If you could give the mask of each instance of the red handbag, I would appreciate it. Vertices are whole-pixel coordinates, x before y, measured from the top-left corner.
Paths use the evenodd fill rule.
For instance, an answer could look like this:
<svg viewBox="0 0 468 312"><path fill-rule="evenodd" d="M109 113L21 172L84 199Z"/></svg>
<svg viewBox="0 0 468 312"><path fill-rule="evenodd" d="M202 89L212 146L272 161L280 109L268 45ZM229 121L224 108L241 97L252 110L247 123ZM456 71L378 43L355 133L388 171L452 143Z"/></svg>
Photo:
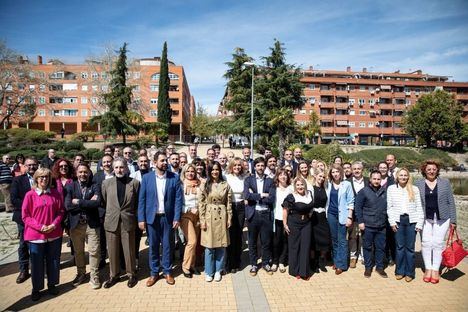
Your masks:
<svg viewBox="0 0 468 312"><path fill-rule="evenodd" d="M462 241L459 237L458 232L452 226L450 229L449 237L448 237L445 250L442 253L442 264L447 268L451 269L455 267L468 255L468 251L464 249ZM457 239L453 240L453 239L455 233Z"/></svg>

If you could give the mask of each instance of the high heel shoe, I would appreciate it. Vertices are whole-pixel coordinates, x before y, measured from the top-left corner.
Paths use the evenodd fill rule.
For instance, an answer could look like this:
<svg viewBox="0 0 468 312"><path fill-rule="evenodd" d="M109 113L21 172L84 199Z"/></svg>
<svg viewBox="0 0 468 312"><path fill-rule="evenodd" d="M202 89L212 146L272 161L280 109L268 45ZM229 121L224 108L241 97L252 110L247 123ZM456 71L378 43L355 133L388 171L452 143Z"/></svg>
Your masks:
<svg viewBox="0 0 468 312"><path fill-rule="evenodd" d="M432 278L431 276L430 281L432 284L436 284L439 283L439 278L435 279L437 278Z"/></svg>
<svg viewBox="0 0 468 312"><path fill-rule="evenodd" d="M424 276L423 279L424 282L427 283L431 282L431 278L432 279L429 275L429 277Z"/></svg>

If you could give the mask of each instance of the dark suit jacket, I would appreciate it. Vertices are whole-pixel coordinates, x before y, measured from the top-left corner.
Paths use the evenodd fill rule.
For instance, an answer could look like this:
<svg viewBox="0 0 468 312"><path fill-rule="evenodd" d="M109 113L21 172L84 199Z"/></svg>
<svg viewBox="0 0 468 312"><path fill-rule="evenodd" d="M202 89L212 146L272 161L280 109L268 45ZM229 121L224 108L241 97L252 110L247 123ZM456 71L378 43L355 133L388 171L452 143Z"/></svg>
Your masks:
<svg viewBox="0 0 468 312"><path fill-rule="evenodd" d="M446 221L444 220L450 219L450 223L456 224L457 220L456 212L456 208L453 194L452 187L449 180L445 178L437 177L437 184L438 206L440 219ZM425 180L424 178L417 181L415 185L419 188L422 206L425 214L426 214L425 189Z"/></svg>
<svg viewBox="0 0 468 312"><path fill-rule="evenodd" d="M244 192L243 190L244 199L248 201L248 204L246 205L245 212L246 219L249 220L254 216L255 212L255 207L257 203L267 205L271 211L272 210L275 202L276 194L276 187L273 180L271 178L265 177L263 185L263 190L257 190L256 174L251 176L246 177L244 181ZM260 193L269 193L268 197L262 198Z"/></svg>
<svg viewBox="0 0 468 312"><path fill-rule="evenodd" d="M153 171L143 175L139 194L138 217L138 221L153 224L158 208L158 201L156 185L156 172ZM164 209L167 221L170 225L174 221L180 221L181 213L184 199L183 192L180 180L180 177L172 172L166 171L166 180L164 202Z"/></svg>
<svg viewBox="0 0 468 312"><path fill-rule="evenodd" d="M23 175L15 177L12 182L10 190L11 200L12 203L15 208L14 209L12 220L19 224L24 225L22 218L22 205L24 198L26 194L31 188L28 175L24 173Z"/></svg>
<svg viewBox="0 0 468 312"><path fill-rule="evenodd" d="M99 208L99 215L101 219L103 219L105 215L105 207L102 203L102 184L104 180L105 182L105 174L103 170L99 171L94 175L92 180L92 184L95 184L98 189L98 191L101 196L101 204Z"/></svg>
<svg viewBox="0 0 468 312"><path fill-rule="evenodd" d="M358 223L364 223L366 227L379 228L384 228L388 219L387 212L386 187L380 187L380 189L376 190L371 186L367 186L359 192L355 198L355 206L356 218Z"/></svg>
<svg viewBox="0 0 468 312"><path fill-rule="evenodd" d="M119 203L117 192L117 186L116 177L114 177L103 181L101 190L103 205L106 209L104 224L104 228L106 231L115 232L117 229L120 222L121 228L125 231L131 231L135 230L137 223L136 218L138 202L138 196L139 182L135 179L129 178L126 187L124 201L121 207Z"/></svg>
<svg viewBox="0 0 468 312"><path fill-rule="evenodd" d="M101 202L100 194L97 185L95 184L88 183L84 198L81 189L79 181L73 181L73 183L67 185L65 189L65 207L69 215L70 229L74 228L79 224L80 214L86 214L88 222L89 227L94 228L98 228L100 225L99 209ZM79 199L79 204L74 204L72 203L72 199ZM89 200L95 195L97 195L97 200Z"/></svg>

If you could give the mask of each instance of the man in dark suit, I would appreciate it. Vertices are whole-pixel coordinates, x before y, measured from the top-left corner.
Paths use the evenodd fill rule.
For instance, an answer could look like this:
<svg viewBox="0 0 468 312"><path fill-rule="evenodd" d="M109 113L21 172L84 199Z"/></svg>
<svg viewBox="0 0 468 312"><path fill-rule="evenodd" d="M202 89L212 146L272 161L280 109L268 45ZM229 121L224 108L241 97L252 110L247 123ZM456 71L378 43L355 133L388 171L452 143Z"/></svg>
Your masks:
<svg viewBox="0 0 468 312"><path fill-rule="evenodd" d="M24 163L27 168L27 172L23 175L15 177L12 182L10 193L11 195L11 199L14 209L12 220L17 223L19 239L18 255L18 259L20 272L16 280L17 284L22 283L30 277L29 270L29 248L27 242L24 241L24 224L22 220L22 206L23 200L26 194L31 188L33 184L33 176L38 168L38 162L36 158L31 157L27 157Z"/></svg>
<svg viewBox="0 0 468 312"><path fill-rule="evenodd" d="M265 160L261 157L254 159L255 174L244 179L244 199L248 201L245 211L245 215L248 222L248 235L249 255L251 267L250 273L253 277L257 274L258 270L257 262L258 258L257 253L257 238L259 234L262 248L262 266L268 274L274 274L270 267L271 255L271 242L273 226L272 211L275 200L276 188L273 180L264 174L265 166Z"/></svg>
<svg viewBox="0 0 468 312"><path fill-rule="evenodd" d="M109 154L105 154L100 161L102 169L95 174L92 180L94 184L99 188L99 194L102 194L101 189L103 181L114 177L112 165L113 161L113 156ZM101 269L105 267L106 263L105 261L107 257L107 247L106 236L104 226L100 226L100 261L99 268ZM99 209L99 213L101 224L105 223L104 222L105 210L101 200L101 205Z"/></svg>
<svg viewBox="0 0 468 312"><path fill-rule="evenodd" d="M287 165L291 166L292 169L291 176L293 178L296 176L298 168L298 163L295 162L293 158L293 152L290 150L286 150L284 153L283 158L280 163L280 167L283 167Z"/></svg>
<svg viewBox="0 0 468 312"><path fill-rule="evenodd" d="M388 266L392 266L395 264L396 254L396 250L395 233L389 223L387 218L386 227L386 241L385 252L387 264ZM377 170L381 173L381 186L387 189L391 185L395 184L394 176L389 173L388 165L384 160L378 164Z"/></svg>
<svg viewBox="0 0 468 312"><path fill-rule="evenodd" d="M88 241L88 246L90 270L90 284L93 289L97 289L101 286L99 278L100 242L100 229L101 225L99 213L100 199L99 188L89 180L89 174L90 170L87 164L79 164L76 170L77 179L66 186L65 207L69 215L70 229L70 234L73 244L75 261L77 268L77 275L72 283L75 287L83 283L86 279L85 241Z"/></svg>
<svg viewBox="0 0 468 312"><path fill-rule="evenodd" d="M249 173L252 174L253 174L255 170L254 168L253 159L250 157L253 155L251 149L248 147L244 147L242 151L243 159L249 163Z"/></svg>
<svg viewBox="0 0 468 312"><path fill-rule="evenodd" d="M49 149L48 152L47 156L44 157L41 162L41 167L44 168L52 169L52 168L54 164L56 160L57 162L56 154L54 149Z"/></svg>
<svg viewBox="0 0 468 312"><path fill-rule="evenodd" d="M110 269L110 279L104 283L104 288L109 288L116 284L120 279L119 275L120 269L120 245L122 245L126 264L126 271L129 278L127 285L130 289L137 284L136 271L135 242L135 229L137 225L137 220L136 215L137 211L139 182L135 179L129 178L127 163L124 159L116 159L113 163L114 177L106 180L102 183L102 198L106 211L104 222L104 226L106 233L108 246Z"/></svg>
<svg viewBox="0 0 468 312"><path fill-rule="evenodd" d="M359 228L358 223L354 220L356 220L355 212L353 210L353 222L351 226L347 228L348 234L348 244L350 255L350 268L356 268L357 259L362 257L360 250L362 246L362 237ZM347 180L351 183L355 198L358 193L365 187L369 185L369 178L363 176L363 165L361 161L356 161L352 163L352 168L353 176Z"/></svg>
<svg viewBox="0 0 468 312"><path fill-rule="evenodd" d="M179 176L167 170L167 157L165 153L161 152L157 152L154 156L154 165L155 171L150 172L143 176L139 194L138 219L138 223L141 230L147 229L149 244L149 256L150 276L146 283L148 287L153 286L159 278L159 272L162 266L163 273L167 283L173 285L175 281L172 275L172 254L174 233L173 232L179 225L183 203L183 192ZM160 245L162 245L162 263L160 263Z"/></svg>

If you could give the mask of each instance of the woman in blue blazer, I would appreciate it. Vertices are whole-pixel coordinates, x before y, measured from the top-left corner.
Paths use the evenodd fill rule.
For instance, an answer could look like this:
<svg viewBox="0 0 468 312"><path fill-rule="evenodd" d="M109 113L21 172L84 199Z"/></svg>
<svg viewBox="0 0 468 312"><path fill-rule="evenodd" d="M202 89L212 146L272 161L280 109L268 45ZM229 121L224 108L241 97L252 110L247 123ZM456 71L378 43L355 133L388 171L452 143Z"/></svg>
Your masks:
<svg viewBox="0 0 468 312"><path fill-rule="evenodd" d="M330 169L328 177L329 181L327 188L327 198L326 212L331 234L333 251L333 258L335 273L337 276L348 269L348 243L346 237L347 232L346 227L352 226L352 217L354 206L354 194L351 183L347 181L343 181L344 172L340 164L333 164Z"/></svg>

